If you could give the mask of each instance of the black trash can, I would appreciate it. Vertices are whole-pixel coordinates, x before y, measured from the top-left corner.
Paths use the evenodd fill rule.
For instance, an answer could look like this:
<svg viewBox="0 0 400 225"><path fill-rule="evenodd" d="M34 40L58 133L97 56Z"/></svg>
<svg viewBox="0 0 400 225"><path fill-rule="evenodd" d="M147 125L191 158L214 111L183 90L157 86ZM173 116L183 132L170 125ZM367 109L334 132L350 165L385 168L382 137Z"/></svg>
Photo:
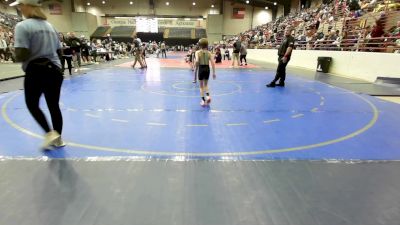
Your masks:
<svg viewBox="0 0 400 225"><path fill-rule="evenodd" d="M329 71L330 66L332 59L331 57L318 57L318 61L317 70L319 72L328 73Z"/></svg>

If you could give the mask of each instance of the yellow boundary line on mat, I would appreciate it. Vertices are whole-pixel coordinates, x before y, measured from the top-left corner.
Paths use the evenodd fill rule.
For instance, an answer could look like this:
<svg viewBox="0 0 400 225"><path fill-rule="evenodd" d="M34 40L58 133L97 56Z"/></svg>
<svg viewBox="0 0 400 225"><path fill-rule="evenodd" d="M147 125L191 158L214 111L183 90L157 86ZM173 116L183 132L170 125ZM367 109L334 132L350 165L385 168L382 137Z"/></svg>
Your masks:
<svg viewBox="0 0 400 225"><path fill-rule="evenodd" d="M178 152L169 152L133 150L129 149L115 148L98 146L82 144L71 142L66 143L70 146L82 148L90 150L93 150L109 152L115 152L132 154L145 155L175 156L200 156L238 156L255 155L288 152L312 149L313 148L321 147L341 142L355 137L365 132L371 128L377 121L379 116L379 112L376 106L372 102L360 95L353 94L368 104L371 108L373 112L373 116L371 120L362 128L352 133L342 137L335 139L327 141L309 145L287 148L276 149L255 151L243 152L215 153L200 153ZM8 99L3 103L2 108L2 116L7 123L12 127L21 132L36 138L44 139L42 135L37 134L22 127L12 121L7 114L7 108L9 103L16 98L20 94L16 94Z"/></svg>
<svg viewBox="0 0 400 225"><path fill-rule="evenodd" d="M200 96L196 95L181 95L177 94L161 93L166 90L155 91L147 89L146 84L142 84L140 89L148 93L151 93L159 95L168 96L178 97L189 98L197 98ZM234 94L242 91L242 87L239 85L233 82L219 81L214 81L212 82L229 83L236 87L236 89L229 92L217 94L214 93L213 96L225 96ZM171 85L174 89L183 90L185 89L179 89L174 87L175 84L183 84L187 83L188 84L193 84L190 82L176 82L172 85Z"/></svg>

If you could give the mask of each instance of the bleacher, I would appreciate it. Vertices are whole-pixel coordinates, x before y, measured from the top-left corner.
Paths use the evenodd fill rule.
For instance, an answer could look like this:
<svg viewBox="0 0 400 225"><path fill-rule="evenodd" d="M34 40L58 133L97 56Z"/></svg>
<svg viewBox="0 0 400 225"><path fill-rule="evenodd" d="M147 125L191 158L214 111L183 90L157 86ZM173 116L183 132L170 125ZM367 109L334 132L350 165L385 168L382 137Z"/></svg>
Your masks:
<svg viewBox="0 0 400 225"><path fill-rule="evenodd" d="M96 30L95 30L91 36L91 38L95 38L100 39L104 37L109 33L110 33L111 29L111 27L107 26L100 26L99 28L98 26Z"/></svg>
<svg viewBox="0 0 400 225"><path fill-rule="evenodd" d="M14 29L16 24L21 21L22 21L22 17L15 15L3 12L0 11L0 25L9 29Z"/></svg>
<svg viewBox="0 0 400 225"><path fill-rule="evenodd" d="M282 39L285 27L290 26L295 30L294 34L297 41L296 47L300 49L320 50L351 51L388 52L400 52L400 36L391 34L400 20L400 0L391 0L361 1L357 10L350 6L348 1L340 0L333 0L328 4L323 4L315 8L292 12L287 16L279 18L275 21L260 26L253 30L243 32L239 35L247 38L251 44L250 47L265 48L278 48ZM251 42L254 35L260 32L264 34L262 43ZM227 44L232 44L233 39L229 39Z"/></svg>
<svg viewBox="0 0 400 225"><path fill-rule="evenodd" d="M121 38L122 37L132 37L135 31L135 27L131 26L116 26L118 27L113 27L110 34L113 37Z"/></svg>

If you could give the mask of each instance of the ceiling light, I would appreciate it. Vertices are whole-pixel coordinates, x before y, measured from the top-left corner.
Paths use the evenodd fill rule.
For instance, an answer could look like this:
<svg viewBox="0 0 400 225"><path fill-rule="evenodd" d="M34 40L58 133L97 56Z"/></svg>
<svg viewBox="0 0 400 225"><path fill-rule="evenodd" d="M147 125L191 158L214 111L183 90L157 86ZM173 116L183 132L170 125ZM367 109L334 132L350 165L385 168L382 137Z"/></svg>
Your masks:
<svg viewBox="0 0 400 225"><path fill-rule="evenodd" d="M168 7L170 3L168 2L166 2L166 4Z"/></svg>
<svg viewBox="0 0 400 225"><path fill-rule="evenodd" d="M134 2L130 1L130 5L133 5L133 3Z"/></svg>
<svg viewBox="0 0 400 225"><path fill-rule="evenodd" d="M266 10L270 8L268 7L267 5L265 8Z"/></svg>
<svg viewBox="0 0 400 225"><path fill-rule="evenodd" d="M210 6L213 8L216 6L212 5Z"/></svg>
<svg viewBox="0 0 400 225"><path fill-rule="evenodd" d="M105 4L107 2L103 1L102 0L102 4Z"/></svg>
<svg viewBox="0 0 400 225"><path fill-rule="evenodd" d="M246 4L249 4L250 1L248 0L246 2Z"/></svg>
<svg viewBox="0 0 400 225"><path fill-rule="evenodd" d="M274 2L274 5L277 5L277 2Z"/></svg>
<svg viewBox="0 0 400 225"><path fill-rule="evenodd" d="M196 2L193 2L192 5L195 6L196 4Z"/></svg>
<svg viewBox="0 0 400 225"><path fill-rule="evenodd" d="M90 6L91 5L90 2L87 2L87 5Z"/></svg>

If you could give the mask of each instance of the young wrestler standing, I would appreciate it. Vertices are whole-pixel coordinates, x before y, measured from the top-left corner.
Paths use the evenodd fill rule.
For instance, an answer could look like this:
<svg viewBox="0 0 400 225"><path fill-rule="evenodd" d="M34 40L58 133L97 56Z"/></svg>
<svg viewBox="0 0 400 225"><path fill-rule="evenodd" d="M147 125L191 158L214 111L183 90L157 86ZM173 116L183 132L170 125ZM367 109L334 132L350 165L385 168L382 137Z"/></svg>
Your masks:
<svg viewBox="0 0 400 225"><path fill-rule="evenodd" d="M199 45L200 49L196 53L196 66L198 70L198 77L200 85L201 105L204 106L210 104L211 100L208 84L208 82L210 74L210 62L212 67L213 75L213 79L216 79L215 66L215 65L211 52L208 51L208 40L204 38L203 38L199 40Z"/></svg>

